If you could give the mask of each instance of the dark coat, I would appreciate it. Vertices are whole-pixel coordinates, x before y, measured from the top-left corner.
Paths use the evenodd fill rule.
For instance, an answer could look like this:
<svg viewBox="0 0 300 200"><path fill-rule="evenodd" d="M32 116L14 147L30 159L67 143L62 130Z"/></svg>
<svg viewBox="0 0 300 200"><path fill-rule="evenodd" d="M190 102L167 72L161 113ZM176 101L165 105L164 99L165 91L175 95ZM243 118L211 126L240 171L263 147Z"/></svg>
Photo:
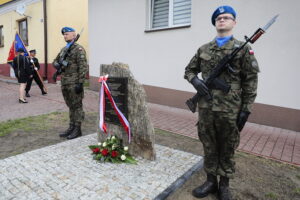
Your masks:
<svg viewBox="0 0 300 200"><path fill-rule="evenodd" d="M19 83L26 83L33 71L29 60L27 57L20 55L19 55L15 57L13 61L13 65L16 77L17 77Z"/></svg>
<svg viewBox="0 0 300 200"><path fill-rule="evenodd" d="M35 67L37 67L38 71L40 69L40 65L38 59L35 57L31 58L33 61Z"/></svg>

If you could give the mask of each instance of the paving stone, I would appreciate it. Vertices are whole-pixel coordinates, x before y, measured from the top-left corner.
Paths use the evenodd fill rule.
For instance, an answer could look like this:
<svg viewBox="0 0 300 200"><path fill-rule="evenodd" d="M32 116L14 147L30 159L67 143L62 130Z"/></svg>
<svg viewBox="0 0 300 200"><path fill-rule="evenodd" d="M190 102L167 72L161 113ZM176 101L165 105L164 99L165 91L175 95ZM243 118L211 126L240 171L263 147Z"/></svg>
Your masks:
<svg viewBox="0 0 300 200"><path fill-rule="evenodd" d="M138 158L138 165L102 163L93 160L88 145L97 143L97 135L93 134L72 140L14 156L0 160L1 171L0 178L0 200L15 198L19 200L22 199L62 199L115 199L130 200L153 199L174 182L188 170L196 164L201 161L201 157L188 153L155 144L157 156L156 162ZM74 153L74 147L76 147L76 153Z"/></svg>

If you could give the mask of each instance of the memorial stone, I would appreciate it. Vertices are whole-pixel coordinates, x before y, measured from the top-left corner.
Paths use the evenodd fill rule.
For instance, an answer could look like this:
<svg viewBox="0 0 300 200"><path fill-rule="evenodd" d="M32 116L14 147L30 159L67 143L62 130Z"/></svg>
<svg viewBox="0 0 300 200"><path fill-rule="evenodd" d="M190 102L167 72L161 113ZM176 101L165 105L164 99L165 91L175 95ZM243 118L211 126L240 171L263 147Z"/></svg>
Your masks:
<svg viewBox="0 0 300 200"><path fill-rule="evenodd" d="M128 137L127 133L122 126L110 103L107 98L105 101L107 106L106 111L105 123L107 124L107 130L108 134L103 133L98 126L98 141L103 142L109 135L115 135L123 140L124 146L129 146L129 153L134 156L140 156L143 158L150 160L155 160L155 152L154 145L155 139L154 134L154 129L148 113L146 98L146 94L143 87L134 77L130 71L128 65L120 63L113 63L110 65L101 65L100 70L100 76L108 75L107 83L113 97L118 107L130 123L131 135L132 136L130 145L128 142Z"/></svg>

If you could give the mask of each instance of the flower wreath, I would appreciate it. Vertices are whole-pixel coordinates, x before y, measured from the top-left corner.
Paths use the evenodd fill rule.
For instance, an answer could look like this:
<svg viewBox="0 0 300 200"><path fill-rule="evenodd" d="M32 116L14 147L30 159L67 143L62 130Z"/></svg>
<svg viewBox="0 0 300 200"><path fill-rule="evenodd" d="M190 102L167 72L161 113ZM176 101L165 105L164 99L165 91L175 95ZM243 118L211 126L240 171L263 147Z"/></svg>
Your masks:
<svg viewBox="0 0 300 200"><path fill-rule="evenodd" d="M101 143L98 143L98 145L90 145L89 147L92 151L93 159L102 162L123 163L137 164L137 162L128 152L128 148L126 145L124 148L122 140L115 136L112 136L107 138L105 142Z"/></svg>

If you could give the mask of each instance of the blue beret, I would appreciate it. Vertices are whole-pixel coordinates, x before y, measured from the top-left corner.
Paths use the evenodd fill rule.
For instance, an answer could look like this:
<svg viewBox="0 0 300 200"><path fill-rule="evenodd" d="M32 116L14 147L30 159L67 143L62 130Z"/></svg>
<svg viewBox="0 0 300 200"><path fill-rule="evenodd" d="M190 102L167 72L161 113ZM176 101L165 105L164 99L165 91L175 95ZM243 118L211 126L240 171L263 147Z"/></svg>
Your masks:
<svg viewBox="0 0 300 200"><path fill-rule="evenodd" d="M236 13L234 9L232 7L228 6L221 6L217 8L214 12L211 19L213 25L215 26L215 21L217 17L221 14L228 13L232 14L235 19L236 17Z"/></svg>
<svg viewBox="0 0 300 200"><path fill-rule="evenodd" d="M63 34L66 32L75 32L75 29L74 29L70 27L63 27L61 31L62 35Z"/></svg>

